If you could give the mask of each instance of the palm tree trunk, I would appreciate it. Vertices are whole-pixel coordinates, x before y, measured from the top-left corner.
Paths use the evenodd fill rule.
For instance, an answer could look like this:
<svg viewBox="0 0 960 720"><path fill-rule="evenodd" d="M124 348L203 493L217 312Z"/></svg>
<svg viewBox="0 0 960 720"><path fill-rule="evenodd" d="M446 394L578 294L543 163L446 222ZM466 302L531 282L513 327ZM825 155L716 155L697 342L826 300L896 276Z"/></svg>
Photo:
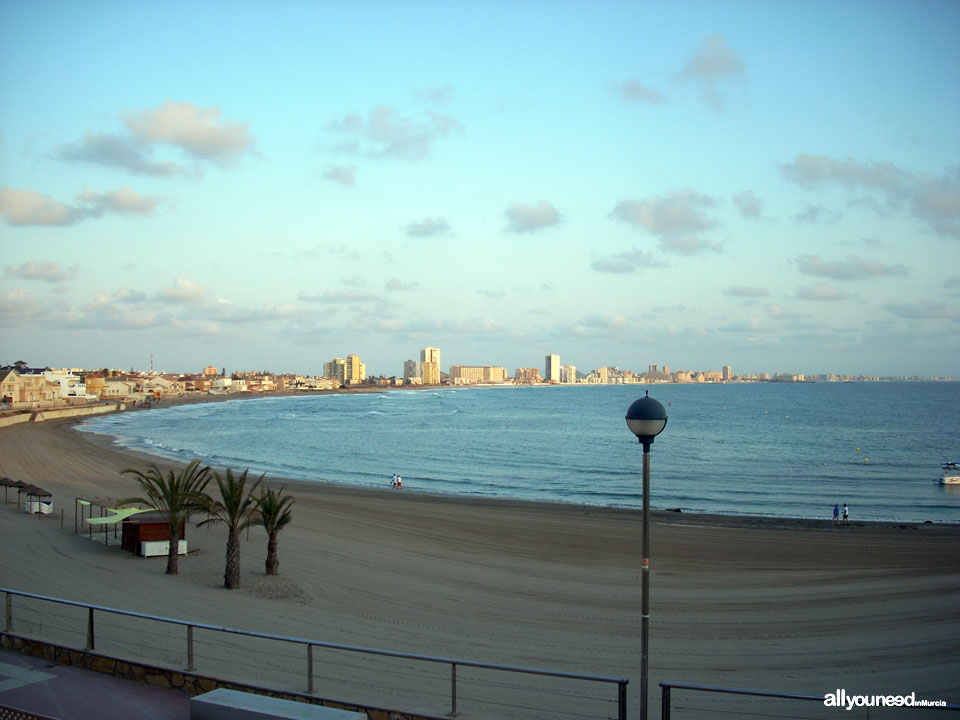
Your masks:
<svg viewBox="0 0 960 720"><path fill-rule="evenodd" d="M166 574L177 575L178 571L179 539L179 529L177 523L173 522L170 525L170 530L168 556Z"/></svg>
<svg viewBox="0 0 960 720"><path fill-rule="evenodd" d="M278 553L278 532L274 531L269 533L268 542L268 551L265 565L266 569L266 574L271 575L277 575L279 566Z"/></svg>
<svg viewBox="0 0 960 720"><path fill-rule="evenodd" d="M226 550L226 561L224 579L224 587L228 589L234 589L240 587L240 548L239 533L233 530L229 530L228 539Z"/></svg>

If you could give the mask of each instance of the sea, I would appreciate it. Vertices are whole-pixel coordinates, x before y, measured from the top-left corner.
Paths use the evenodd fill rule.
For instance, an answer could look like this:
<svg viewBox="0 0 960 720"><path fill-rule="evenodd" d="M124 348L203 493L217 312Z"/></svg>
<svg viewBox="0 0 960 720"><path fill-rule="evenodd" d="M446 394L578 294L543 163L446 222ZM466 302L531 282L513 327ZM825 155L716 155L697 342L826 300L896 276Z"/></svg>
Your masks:
<svg viewBox="0 0 960 720"><path fill-rule="evenodd" d="M668 423L651 447L651 508L700 513L829 519L835 503L848 503L852 520L960 522L960 487L939 485L941 462L960 459L960 382L860 382L856 383L799 383L472 387L270 397L184 405L92 418L79 425L78 430L111 435L120 446L184 462L197 458L208 464L282 478L388 488L395 472L403 478L404 491L635 508L642 504L642 448L623 420L628 406L647 391L667 409Z"/></svg>

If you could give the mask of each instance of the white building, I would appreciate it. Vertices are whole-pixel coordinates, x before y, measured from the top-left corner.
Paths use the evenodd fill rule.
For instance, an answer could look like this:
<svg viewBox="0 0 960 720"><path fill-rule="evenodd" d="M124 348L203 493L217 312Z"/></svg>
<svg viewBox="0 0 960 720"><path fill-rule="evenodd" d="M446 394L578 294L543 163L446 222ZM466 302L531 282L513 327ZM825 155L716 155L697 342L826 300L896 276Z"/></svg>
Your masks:
<svg viewBox="0 0 960 720"><path fill-rule="evenodd" d="M560 356L557 354L550 354L545 357L545 381L557 383L561 382L561 375Z"/></svg>

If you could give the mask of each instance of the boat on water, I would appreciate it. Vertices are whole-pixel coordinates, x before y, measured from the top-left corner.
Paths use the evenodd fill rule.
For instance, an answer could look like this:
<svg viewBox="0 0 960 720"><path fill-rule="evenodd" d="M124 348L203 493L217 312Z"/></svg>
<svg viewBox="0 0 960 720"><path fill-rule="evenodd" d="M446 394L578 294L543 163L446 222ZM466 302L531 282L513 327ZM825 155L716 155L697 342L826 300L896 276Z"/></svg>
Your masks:
<svg viewBox="0 0 960 720"><path fill-rule="evenodd" d="M960 485L960 462L950 461L942 463L943 472L939 482L944 485Z"/></svg>

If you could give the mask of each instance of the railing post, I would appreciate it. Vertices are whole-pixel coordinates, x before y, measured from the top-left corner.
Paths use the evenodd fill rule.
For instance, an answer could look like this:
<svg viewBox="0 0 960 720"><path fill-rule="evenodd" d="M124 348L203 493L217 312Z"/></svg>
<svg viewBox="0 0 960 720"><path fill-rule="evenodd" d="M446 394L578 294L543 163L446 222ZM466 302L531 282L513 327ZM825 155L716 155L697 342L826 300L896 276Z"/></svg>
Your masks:
<svg viewBox="0 0 960 720"><path fill-rule="evenodd" d="M187 625L187 670L192 672L196 670L194 663L194 654L193 633L194 629L193 625Z"/></svg>
<svg viewBox="0 0 960 720"><path fill-rule="evenodd" d="M6 593L5 608L5 631L9 633L13 631L12 616L12 594L8 592Z"/></svg>
<svg viewBox="0 0 960 720"><path fill-rule="evenodd" d="M308 643L307 646L307 673L308 677L307 690L307 694L313 694L314 690L313 652L313 645Z"/></svg>
<svg viewBox="0 0 960 720"><path fill-rule="evenodd" d="M670 706L671 702L671 689L670 685L661 684L662 691L661 704L662 711L661 712L661 716L662 720L670 720L671 710Z"/></svg>
<svg viewBox="0 0 960 720"><path fill-rule="evenodd" d="M87 643L86 648L88 650L95 650L94 624L94 611L93 607L88 607Z"/></svg>
<svg viewBox="0 0 960 720"><path fill-rule="evenodd" d="M456 678L457 672L457 663L451 663L451 692L452 708L449 715L453 717L457 716L457 682Z"/></svg>
<svg viewBox="0 0 960 720"><path fill-rule="evenodd" d="M627 720L627 680L622 680L618 682L618 720Z"/></svg>

